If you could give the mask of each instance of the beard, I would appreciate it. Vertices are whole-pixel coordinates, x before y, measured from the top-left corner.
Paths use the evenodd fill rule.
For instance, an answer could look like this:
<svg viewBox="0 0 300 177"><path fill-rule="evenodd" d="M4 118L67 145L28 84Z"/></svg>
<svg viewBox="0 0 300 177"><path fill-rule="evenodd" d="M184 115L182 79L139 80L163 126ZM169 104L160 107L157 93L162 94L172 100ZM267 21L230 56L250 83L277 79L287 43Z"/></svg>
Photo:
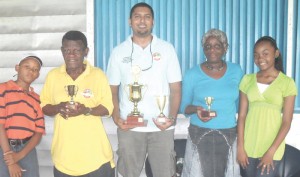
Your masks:
<svg viewBox="0 0 300 177"><path fill-rule="evenodd" d="M148 30L150 29L146 29L144 30L137 30L133 33L136 35L140 37L145 37L149 36L152 32L152 29Z"/></svg>

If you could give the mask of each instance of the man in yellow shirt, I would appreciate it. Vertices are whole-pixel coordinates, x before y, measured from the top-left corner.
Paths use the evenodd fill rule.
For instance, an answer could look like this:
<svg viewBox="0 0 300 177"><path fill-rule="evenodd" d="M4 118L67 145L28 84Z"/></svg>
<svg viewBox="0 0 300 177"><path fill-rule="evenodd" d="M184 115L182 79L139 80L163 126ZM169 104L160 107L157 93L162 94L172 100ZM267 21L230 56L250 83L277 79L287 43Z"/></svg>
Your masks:
<svg viewBox="0 0 300 177"><path fill-rule="evenodd" d="M114 169L113 154L111 146L106 134L101 120L101 116L110 115L113 109L112 96L108 81L103 71L90 65L84 58L87 56L89 49L87 46L87 40L84 34L78 31L69 31L63 36L61 49L65 63L59 67L52 70L48 73L44 87L41 93L41 104L44 114L50 116L55 116L54 132L51 152L54 165L54 177L84 176L89 177L110 177L114 176Z"/></svg>

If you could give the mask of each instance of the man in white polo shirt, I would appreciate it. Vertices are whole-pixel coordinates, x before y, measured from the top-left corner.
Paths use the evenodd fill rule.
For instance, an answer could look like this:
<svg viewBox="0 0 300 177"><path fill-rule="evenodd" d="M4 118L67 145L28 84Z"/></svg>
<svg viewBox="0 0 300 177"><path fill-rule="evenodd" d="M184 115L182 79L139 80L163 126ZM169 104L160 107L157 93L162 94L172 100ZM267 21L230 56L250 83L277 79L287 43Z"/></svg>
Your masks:
<svg viewBox="0 0 300 177"><path fill-rule="evenodd" d="M177 56L174 47L169 43L158 38L152 34L152 30L154 23L154 15L152 7L145 3L138 3L132 7L130 14L129 24L132 28L133 34L125 41L113 50L110 57L107 73L112 90L114 107L113 116L114 121L118 127L118 139L119 143L118 152L118 163L117 168L120 174L126 177L139 177L142 170L145 159L147 155L151 166L152 172L155 177L172 177L175 173L174 131L174 126L179 108L181 97L181 72ZM125 123L128 115L133 111L133 104L128 97L129 87L136 81L140 86L142 98L137 106L147 124L148 125L138 127L129 125ZM166 103L163 112L166 117L165 122L158 122L157 118L160 113L157 102L157 96L166 96Z"/></svg>

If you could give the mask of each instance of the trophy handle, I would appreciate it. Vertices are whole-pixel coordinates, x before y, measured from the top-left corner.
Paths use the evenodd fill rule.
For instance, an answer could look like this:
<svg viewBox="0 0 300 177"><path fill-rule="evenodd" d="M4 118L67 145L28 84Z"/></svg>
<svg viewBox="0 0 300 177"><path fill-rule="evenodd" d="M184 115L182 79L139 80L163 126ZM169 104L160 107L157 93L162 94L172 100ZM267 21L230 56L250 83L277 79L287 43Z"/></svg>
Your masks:
<svg viewBox="0 0 300 177"><path fill-rule="evenodd" d="M68 93L68 89L66 84L64 87L64 88L67 93Z"/></svg>
<svg viewBox="0 0 300 177"><path fill-rule="evenodd" d="M142 96L141 101L143 99L148 88L148 86L146 85L144 85L140 88L145 88L143 89L144 91L142 94Z"/></svg>

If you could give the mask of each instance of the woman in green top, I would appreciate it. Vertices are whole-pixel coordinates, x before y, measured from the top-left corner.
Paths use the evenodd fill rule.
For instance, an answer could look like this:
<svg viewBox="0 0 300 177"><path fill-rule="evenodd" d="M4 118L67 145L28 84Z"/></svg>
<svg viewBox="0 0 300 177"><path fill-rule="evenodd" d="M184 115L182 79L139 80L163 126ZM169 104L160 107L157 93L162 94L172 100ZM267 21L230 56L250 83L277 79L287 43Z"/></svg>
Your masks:
<svg viewBox="0 0 300 177"><path fill-rule="evenodd" d="M282 158L284 153L285 144L284 140L290 128L293 114L295 98L297 91L294 80L283 73L282 60L275 40L268 36L263 36L255 43L254 50L254 60L259 69L257 73L245 75L240 84L240 104L238 120L238 161L241 166L241 173L243 177L274 177L276 168Z"/></svg>

